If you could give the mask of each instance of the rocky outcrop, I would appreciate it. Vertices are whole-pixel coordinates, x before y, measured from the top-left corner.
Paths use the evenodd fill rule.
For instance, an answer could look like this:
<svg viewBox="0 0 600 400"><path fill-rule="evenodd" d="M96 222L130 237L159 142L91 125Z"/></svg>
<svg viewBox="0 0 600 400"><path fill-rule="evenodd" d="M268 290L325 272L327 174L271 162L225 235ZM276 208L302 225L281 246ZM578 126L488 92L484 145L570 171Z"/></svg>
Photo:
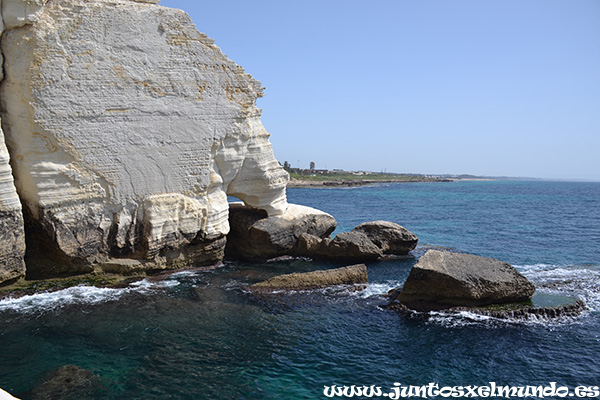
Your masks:
<svg viewBox="0 0 600 400"><path fill-rule="evenodd" d="M349 232L343 232L336 235L334 239L316 237L309 234L304 234L299 237L296 254L302 256L320 259L335 260L344 260L352 262L362 262L375 260L381 258L386 254L405 255L416 247L418 240L417 236L400 225L386 221L373 221L359 225Z"/></svg>
<svg viewBox="0 0 600 400"><path fill-rule="evenodd" d="M363 264L349 266L335 269L315 271L304 273L295 273L278 276L256 284L249 286L249 290L256 291L289 290L305 290L323 288L338 285L347 285L368 284L367 267Z"/></svg>
<svg viewBox="0 0 600 400"><path fill-rule="evenodd" d="M377 260L383 256L382 250L377 246L363 233L353 231L340 233L333 239L326 238L322 239L311 235L305 234L300 237L296 253L302 256L319 259L325 259L355 262L361 262Z"/></svg>
<svg viewBox="0 0 600 400"><path fill-rule="evenodd" d="M416 235L400 225L389 221L373 221L361 224L354 228L352 232L362 233L368 237L370 241L374 243L385 254L402 255L406 255L417 246L418 238Z"/></svg>
<svg viewBox="0 0 600 400"><path fill-rule="evenodd" d="M320 239L328 236L335 230L337 223L331 215L312 208L293 204L289 204L288 208L284 214L269 217L265 211L251 208L239 203L233 203L230 207L229 218L231 231L228 237L227 252L229 256L252 260L261 260L273 258L285 255L297 255L296 248L299 237L305 233Z"/></svg>
<svg viewBox="0 0 600 400"><path fill-rule="evenodd" d="M287 208L285 187L289 177L275 159L255 101L263 94L261 84L221 53L208 36L198 32L186 13L156 5L157 1L109 0L2 0L2 17L5 26L1 45L4 62L4 78L0 90L0 112L18 193L23 203L31 260L46 258L46 262L31 262L32 274L45 275L76 273L123 259L128 266L133 258L147 269L178 267L185 263L212 262L222 259L225 235L229 232L227 195L232 195L270 216L283 215ZM17 202L0 215L1 230L19 236L19 222ZM17 237L8 253L17 261L23 246ZM50 257L61 265L49 266ZM15 260L14 274L21 273Z"/></svg>
<svg viewBox="0 0 600 400"><path fill-rule="evenodd" d="M412 269L402 289L398 291L392 300L400 303L413 310L422 311L445 309L455 306L478 306L519 302L530 300L536 288L512 266L504 262L488 258L465 254L453 253L434 250L429 250Z"/></svg>

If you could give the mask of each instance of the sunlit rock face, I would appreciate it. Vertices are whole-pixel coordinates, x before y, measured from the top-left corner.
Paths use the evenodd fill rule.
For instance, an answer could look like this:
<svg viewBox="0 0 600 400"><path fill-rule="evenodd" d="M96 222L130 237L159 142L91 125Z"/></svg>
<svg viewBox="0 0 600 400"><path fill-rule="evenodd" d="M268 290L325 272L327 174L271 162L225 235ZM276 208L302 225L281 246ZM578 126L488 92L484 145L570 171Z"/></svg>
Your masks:
<svg viewBox="0 0 600 400"><path fill-rule="evenodd" d="M69 265L98 265L116 258L134 258L146 261L149 269L169 267L190 261L183 249L192 246L196 255L205 246L209 247L212 261L222 258L223 238L229 232L227 195L236 196L252 207L266 210L269 215L281 215L287 208L285 189L288 177L274 157L268 135L261 122L256 99L262 95L262 85L224 55L208 36L198 32L186 12L156 5L157 1L79 0L3 0L3 19L6 25L1 45L4 58L4 78L0 91L2 125L10 154L17 190L23 203L28 234L32 241L31 253L49 252L64 260L64 273L69 273Z"/></svg>

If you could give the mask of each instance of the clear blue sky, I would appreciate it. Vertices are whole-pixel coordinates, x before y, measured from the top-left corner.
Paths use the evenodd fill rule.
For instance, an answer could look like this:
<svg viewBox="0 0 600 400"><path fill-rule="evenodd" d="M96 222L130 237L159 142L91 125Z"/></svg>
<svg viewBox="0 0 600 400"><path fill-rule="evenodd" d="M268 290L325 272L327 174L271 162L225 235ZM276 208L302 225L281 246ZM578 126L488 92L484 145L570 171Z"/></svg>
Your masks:
<svg viewBox="0 0 600 400"><path fill-rule="evenodd" d="M438 174L442 173L600 180L600 0L371 0L234 1L162 0L160 4L188 11L199 30L209 35L228 57L245 68L266 87L265 96L257 103L263 110L263 122L269 132L278 159L307 169L311 160L319 168Z"/></svg>

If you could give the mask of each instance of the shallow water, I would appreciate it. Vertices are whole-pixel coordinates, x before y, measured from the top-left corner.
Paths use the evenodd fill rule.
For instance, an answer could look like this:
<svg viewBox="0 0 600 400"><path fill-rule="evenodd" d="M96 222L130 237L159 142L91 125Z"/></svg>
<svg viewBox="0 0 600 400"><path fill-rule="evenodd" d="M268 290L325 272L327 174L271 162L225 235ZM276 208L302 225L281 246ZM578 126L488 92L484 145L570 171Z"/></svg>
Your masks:
<svg viewBox="0 0 600 400"><path fill-rule="evenodd" d="M537 182L462 182L437 184L396 184L346 189L289 189L290 202L318 207L335 215L342 231L369 220L385 219L400 223L419 235L422 244L450 247L462 251L503 259L514 264L545 293L579 297L586 301L590 309L580 317L555 321L537 320L510 322L469 314L434 313L412 318L378 308L388 290L400 286L425 247L420 248L413 256L367 264L371 283L365 291L353 292L341 290L300 291L285 295L253 296L243 287L278 274L339 266L302 260L257 264L229 263L215 270L178 273L160 281L150 279L122 289L73 288L57 292L0 301L0 387L26 399L32 396L28 392L42 381L46 374L71 363L96 373L101 382L95 394L85 394L89 399L322 399L324 385L365 385L392 386L394 382L419 385L436 382L442 385L486 384L535 385L551 382L572 386L599 385L600 327L600 184Z"/></svg>

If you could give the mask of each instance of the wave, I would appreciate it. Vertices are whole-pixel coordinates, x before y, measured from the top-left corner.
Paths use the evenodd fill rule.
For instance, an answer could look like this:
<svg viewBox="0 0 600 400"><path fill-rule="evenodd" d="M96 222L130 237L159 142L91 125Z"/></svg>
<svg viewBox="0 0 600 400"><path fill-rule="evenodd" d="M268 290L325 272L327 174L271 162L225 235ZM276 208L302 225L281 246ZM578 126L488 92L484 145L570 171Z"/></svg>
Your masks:
<svg viewBox="0 0 600 400"><path fill-rule="evenodd" d="M396 289L403 285L403 281L393 280L388 280L388 281L376 283L369 283L365 289L359 292L356 292L356 295L362 298L381 297L386 296L389 291L393 289Z"/></svg>
<svg viewBox="0 0 600 400"><path fill-rule="evenodd" d="M530 315L525 319L508 319L489 316L467 311L454 312L432 311L427 314L427 319L426 323L440 325L451 328L475 325L484 326L489 328L498 327L502 327L518 325L560 325L578 323L580 319L579 317L568 316L555 318L535 315Z"/></svg>
<svg viewBox="0 0 600 400"><path fill-rule="evenodd" d="M589 309L596 312L600 311L600 266L596 265L574 266L566 266L547 264L536 264L532 265L514 266L534 284L539 292L567 296L576 297L584 301Z"/></svg>
<svg viewBox="0 0 600 400"><path fill-rule="evenodd" d="M0 301L0 312L11 311L27 314L42 311L51 311L75 304L96 304L109 301L114 301L119 299L129 290L125 289L100 288L89 286L77 286L57 291L40 293L14 298L7 298Z"/></svg>
<svg viewBox="0 0 600 400"><path fill-rule="evenodd" d="M170 276L167 280L150 280L146 279L131 283L128 287L122 288L102 288L91 286L76 286L56 291L39 293L17 297L10 297L0 300L0 312L17 312L23 314L33 314L53 311L65 308L74 305L92 305L120 300L126 295L133 293L147 294L157 289L174 287L181 283Z"/></svg>

